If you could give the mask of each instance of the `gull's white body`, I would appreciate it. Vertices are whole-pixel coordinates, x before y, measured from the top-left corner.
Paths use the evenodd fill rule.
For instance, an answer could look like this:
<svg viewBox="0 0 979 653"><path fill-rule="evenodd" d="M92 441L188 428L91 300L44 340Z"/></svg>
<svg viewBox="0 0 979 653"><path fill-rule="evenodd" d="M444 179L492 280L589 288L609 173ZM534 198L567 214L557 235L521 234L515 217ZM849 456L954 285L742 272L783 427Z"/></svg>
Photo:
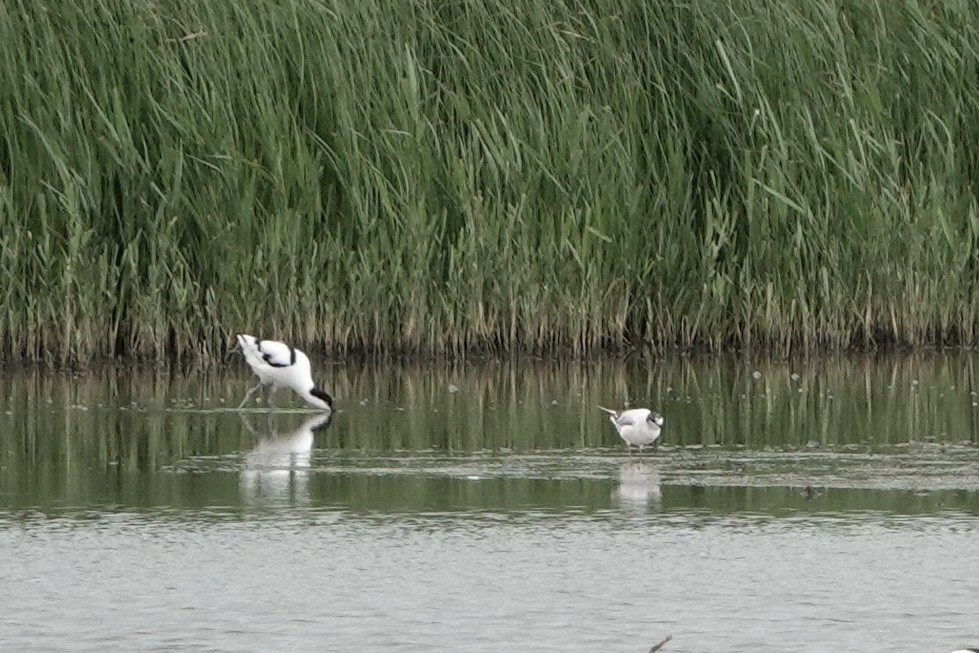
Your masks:
<svg viewBox="0 0 979 653"><path fill-rule="evenodd" d="M245 360L259 378L259 384L249 390L239 407L244 406L252 394L264 386L271 386L269 405L271 406L271 394L281 387L290 388L302 397L308 404L322 410L332 410L332 398L326 393L316 388L311 375L311 366L308 357L301 351L279 341L265 340L246 334L238 334L237 339Z"/></svg>
<svg viewBox="0 0 979 653"><path fill-rule="evenodd" d="M659 438L664 424L664 418L660 414L645 408L628 409L621 412L602 407L598 408L608 414L611 422L631 453L631 447L636 446L642 452L643 447L651 445Z"/></svg>

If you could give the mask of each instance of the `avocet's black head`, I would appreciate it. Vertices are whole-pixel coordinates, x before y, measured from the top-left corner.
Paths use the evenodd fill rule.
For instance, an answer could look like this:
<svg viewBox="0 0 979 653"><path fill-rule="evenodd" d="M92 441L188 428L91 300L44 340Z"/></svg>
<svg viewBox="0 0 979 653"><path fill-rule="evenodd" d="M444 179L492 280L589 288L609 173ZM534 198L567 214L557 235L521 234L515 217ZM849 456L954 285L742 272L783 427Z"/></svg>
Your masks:
<svg viewBox="0 0 979 653"><path fill-rule="evenodd" d="M333 409L333 398L327 393L315 387L310 391L310 395L324 402L325 402L327 408L331 410Z"/></svg>

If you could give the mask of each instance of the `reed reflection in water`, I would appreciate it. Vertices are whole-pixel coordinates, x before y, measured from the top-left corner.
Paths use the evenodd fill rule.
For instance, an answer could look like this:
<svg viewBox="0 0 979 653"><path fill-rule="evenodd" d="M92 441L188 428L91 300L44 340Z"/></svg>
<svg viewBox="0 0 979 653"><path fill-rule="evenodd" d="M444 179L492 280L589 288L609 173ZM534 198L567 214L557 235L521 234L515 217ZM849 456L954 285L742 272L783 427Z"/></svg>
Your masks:
<svg viewBox="0 0 979 653"><path fill-rule="evenodd" d="M107 649L360 650L440 647L455 650L644 650L673 633L666 651L784 650L786 641L818 642L828 650L947 650L973 633L975 566L969 563L979 523L974 354L938 354L755 362L734 358L534 363L489 361L468 365L335 365L322 375L339 408L331 417L295 406L275 412L233 409L252 380L241 366L202 374L162 374L106 369L73 376L24 371L0 376L0 549L0 573L8 590L0 646L13 650ZM631 459L598 407L628 405L653 406L668 419L659 446Z"/></svg>
<svg viewBox="0 0 979 653"><path fill-rule="evenodd" d="M885 476L872 463L884 452L915 476L924 462L943 479L933 487L951 489L979 487L975 463L977 403L974 353L936 353L880 357L827 357L788 361L749 361L734 357L564 362L486 361L468 364L339 364L324 370L323 380L339 401L329 428L317 433L313 413L299 407L277 413L272 428L264 411L237 412L231 408L251 379L241 366L207 373L165 374L111 368L72 375L27 370L0 376L0 501L18 505L79 505L101 496L122 504L195 506L283 496L276 488L287 478L299 497L316 481L325 493L330 474L342 468L372 474L417 473L457 477L585 478L608 479L627 476L615 467L626 453L597 406L651 405L667 415L667 424L657 450L645 454L642 462L656 467L672 484L709 483L792 485L813 469L831 472L845 464L872 482ZM287 457L268 465L256 462L275 453L280 446ZM724 470L726 476L696 476L703 466ZM915 487L901 479L894 487Z"/></svg>

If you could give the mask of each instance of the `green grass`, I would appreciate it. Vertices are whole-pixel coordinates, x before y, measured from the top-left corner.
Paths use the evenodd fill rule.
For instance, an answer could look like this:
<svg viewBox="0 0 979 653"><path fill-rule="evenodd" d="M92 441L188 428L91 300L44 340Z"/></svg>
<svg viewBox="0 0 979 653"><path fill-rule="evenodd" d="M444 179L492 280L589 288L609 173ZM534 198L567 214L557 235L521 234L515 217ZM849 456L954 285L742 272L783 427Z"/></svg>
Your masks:
<svg viewBox="0 0 979 653"><path fill-rule="evenodd" d="M979 8L971 1L689 0L684 2L443 0L436 2L111 0L50 2L0 1L0 219L0 356L68 362L102 356L217 358L240 329L341 352L587 351L625 346L791 349L950 342L975 345L979 334L979 216L974 185L979 169Z"/></svg>

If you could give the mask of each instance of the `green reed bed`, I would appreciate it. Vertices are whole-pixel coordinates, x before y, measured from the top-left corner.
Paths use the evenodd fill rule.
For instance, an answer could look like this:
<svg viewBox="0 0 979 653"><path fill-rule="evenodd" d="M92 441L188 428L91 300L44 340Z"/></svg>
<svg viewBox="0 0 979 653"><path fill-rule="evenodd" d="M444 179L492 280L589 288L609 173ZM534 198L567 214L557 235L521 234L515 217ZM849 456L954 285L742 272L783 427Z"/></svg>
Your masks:
<svg viewBox="0 0 979 653"><path fill-rule="evenodd" d="M377 2L371 1L68 0L57 3L0 1L0 238L0 353L5 358L81 359L95 355L220 357L238 329L333 349L461 353L475 349L579 352L632 345L798 348L977 341L979 217L973 184L979 168L979 7L974 2L725 0L635 3L622 0Z"/></svg>

